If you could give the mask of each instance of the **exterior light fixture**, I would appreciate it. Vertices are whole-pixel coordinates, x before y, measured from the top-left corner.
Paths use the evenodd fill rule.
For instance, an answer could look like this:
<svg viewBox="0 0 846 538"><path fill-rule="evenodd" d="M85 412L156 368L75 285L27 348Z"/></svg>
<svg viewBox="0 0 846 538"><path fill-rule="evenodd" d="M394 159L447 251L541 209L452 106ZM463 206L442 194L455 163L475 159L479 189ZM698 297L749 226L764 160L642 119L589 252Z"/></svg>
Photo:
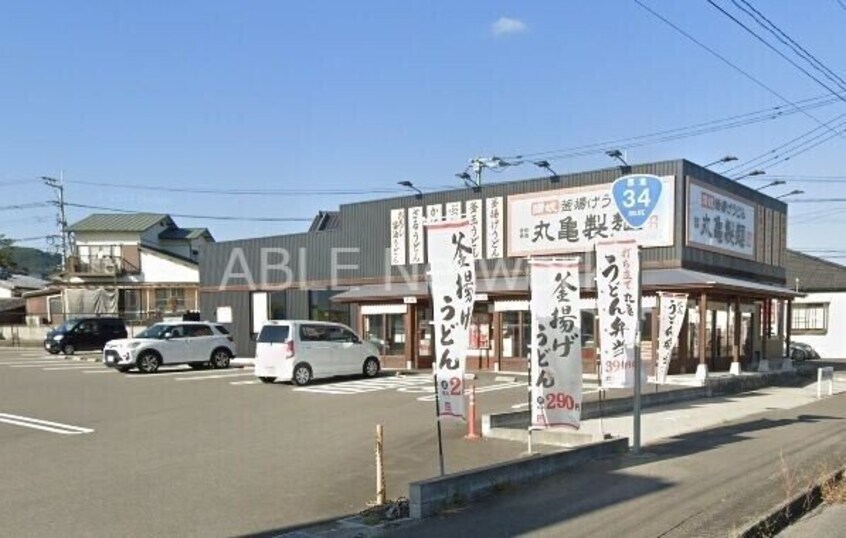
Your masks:
<svg viewBox="0 0 846 538"><path fill-rule="evenodd" d="M416 191L415 197L419 199L423 198L423 193L420 189L413 185L412 181L403 180L405 181L399 181L398 184L399 185L410 189Z"/></svg>
<svg viewBox="0 0 846 538"><path fill-rule="evenodd" d="M739 160L737 156L727 155L715 161L705 165L703 166L706 168L717 164L726 163Z"/></svg>
<svg viewBox="0 0 846 538"><path fill-rule="evenodd" d="M624 154L619 150L615 149L606 151L606 155L610 157L618 160L622 162L624 166L629 166L625 159Z"/></svg>
<svg viewBox="0 0 846 538"><path fill-rule="evenodd" d="M793 190L793 191L777 196L776 199L782 199L789 196L796 195L804 194L804 190Z"/></svg>
<svg viewBox="0 0 846 538"><path fill-rule="evenodd" d="M764 175L767 173L763 170L757 169L740 176L734 178L736 182L746 178L749 177Z"/></svg>
<svg viewBox="0 0 846 538"><path fill-rule="evenodd" d="M769 187L775 186L782 185L786 184L786 181L780 180L775 180L766 185L762 186L757 189L756 190L760 191Z"/></svg>
<svg viewBox="0 0 846 538"><path fill-rule="evenodd" d="M558 182L559 180L558 174L552 169L550 163L545 160L534 161L534 165L547 171L551 174L550 180L553 182Z"/></svg>

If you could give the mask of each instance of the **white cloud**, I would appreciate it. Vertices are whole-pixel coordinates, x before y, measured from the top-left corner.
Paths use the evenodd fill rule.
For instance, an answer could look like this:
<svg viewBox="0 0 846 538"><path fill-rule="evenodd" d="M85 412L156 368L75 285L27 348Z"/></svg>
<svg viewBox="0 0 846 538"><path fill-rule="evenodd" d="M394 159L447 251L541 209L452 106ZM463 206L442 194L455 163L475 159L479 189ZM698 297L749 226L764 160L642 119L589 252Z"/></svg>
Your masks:
<svg viewBox="0 0 846 538"><path fill-rule="evenodd" d="M518 18L501 17L491 25L491 32L496 36L498 36L521 33L527 30L527 25Z"/></svg>

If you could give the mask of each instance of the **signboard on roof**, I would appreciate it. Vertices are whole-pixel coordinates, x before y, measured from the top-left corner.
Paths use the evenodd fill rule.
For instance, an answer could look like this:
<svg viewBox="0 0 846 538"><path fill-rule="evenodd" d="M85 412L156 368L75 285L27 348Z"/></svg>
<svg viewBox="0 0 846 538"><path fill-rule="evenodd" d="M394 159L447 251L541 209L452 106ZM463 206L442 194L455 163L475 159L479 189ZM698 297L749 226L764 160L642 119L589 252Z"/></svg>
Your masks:
<svg viewBox="0 0 846 538"><path fill-rule="evenodd" d="M755 206L727 193L712 187L706 187L691 180L688 184L687 242L689 246L735 256L754 259L756 252L756 228L757 218Z"/></svg>
<svg viewBox="0 0 846 538"><path fill-rule="evenodd" d="M599 241L634 239L643 247L672 246L675 210L675 181L673 175L660 178L662 185L654 210L640 229L635 230L627 223L616 207L612 191L612 183L593 186L553 190L508 196L507 204L507 248L509 257L591 251Z"/></svg>

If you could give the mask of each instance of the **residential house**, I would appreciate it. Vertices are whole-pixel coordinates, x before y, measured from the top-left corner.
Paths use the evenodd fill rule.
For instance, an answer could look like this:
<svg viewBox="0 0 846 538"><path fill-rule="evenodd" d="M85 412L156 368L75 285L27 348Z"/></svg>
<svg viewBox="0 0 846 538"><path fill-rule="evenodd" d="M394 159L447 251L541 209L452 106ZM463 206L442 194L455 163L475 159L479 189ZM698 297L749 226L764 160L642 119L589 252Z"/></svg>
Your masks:
<svg viewBox="0 0 846 538"><path fill-rule="evenodd" d="M846 267L836 263L793 250L786 250L787 283L806 296L795 299L792 306L791 321L792 340L812 345L823 358L846 358L846 333L843 329L846 325Z"/></svg>
<svg viewBox="0 0 846 538"><path fill-rule="evenodd" d="M15 274L4 268L0 268L0 325L12 325L25 323L25 300L21 298L24 293L45 288L49 283L38 278L25 275Z"/></svg>
<svg viewBox="0 0 846 538"><path fill-rule="evenodd" d="M180 228L168 214L134 213L129 214L94 214L70 226L73 250L62 273L49 290L28 294L28 314L43 323L53 324L69 316L114 314L135 322L142 323L180 315L198 309L199 247L215 240L206 228Z"/></svg>

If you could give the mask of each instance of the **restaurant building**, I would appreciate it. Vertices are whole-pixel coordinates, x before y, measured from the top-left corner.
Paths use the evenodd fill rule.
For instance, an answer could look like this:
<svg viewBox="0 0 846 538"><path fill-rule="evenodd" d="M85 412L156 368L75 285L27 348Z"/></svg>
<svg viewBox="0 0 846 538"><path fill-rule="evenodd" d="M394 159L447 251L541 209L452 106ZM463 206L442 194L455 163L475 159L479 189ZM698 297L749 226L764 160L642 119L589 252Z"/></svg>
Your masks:
<svg viewBox="0 0 846 538"><path fill-rule="evenodd" d="M636 238L642 247L642 357L651 363L657 330L656 302L659 292L688 293L687 312L669 373L767 369L773 359L781 360L788 341L791 302L799 294L785 286L787 204L684 159L500 183L342 205L338 212L321 212L305 233L215 243L202 247L200 267L200 303L204 318L229 324L244 357L255 352L252 338L266 319L338 320L347 323L379 347L385 367L429 369L433 361L432 312L426 276L425 222L466 216L473 226L470 240L477 263L477 299L471 325L470 369L525 372L531 339L527 258L543 256L574 256L580 258L583 357L585 372L596 371L597 328L593 250L597 241ZM615 208L611 193L611 182L628 174L653 174L664 184L654 213L642 230L629 230Z"/></svg>

